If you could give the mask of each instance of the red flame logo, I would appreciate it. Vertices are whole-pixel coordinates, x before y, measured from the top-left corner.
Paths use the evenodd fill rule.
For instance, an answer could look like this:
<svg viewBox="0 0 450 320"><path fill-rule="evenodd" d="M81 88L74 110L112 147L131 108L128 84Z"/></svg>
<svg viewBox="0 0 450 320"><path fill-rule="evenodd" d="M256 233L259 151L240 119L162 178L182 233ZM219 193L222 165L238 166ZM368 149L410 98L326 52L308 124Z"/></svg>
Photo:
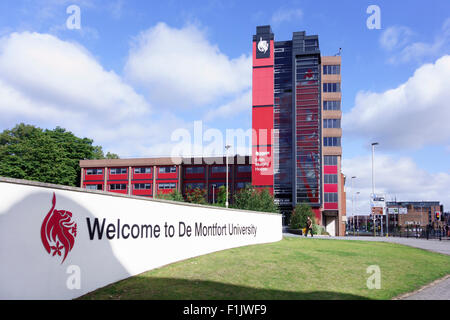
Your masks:
<svg viewBox="0 0 450 320"><path fill-rule="evenodd" d="M77 231L77 224L72 219L72 213L65 210L55 210L56 200L55 192L53 193L52 206L50 210L45 218L41 227L41 240L46 251L53 256L57 255L63 257L61 264L64 262L68 254L73 248Z"/></svg>

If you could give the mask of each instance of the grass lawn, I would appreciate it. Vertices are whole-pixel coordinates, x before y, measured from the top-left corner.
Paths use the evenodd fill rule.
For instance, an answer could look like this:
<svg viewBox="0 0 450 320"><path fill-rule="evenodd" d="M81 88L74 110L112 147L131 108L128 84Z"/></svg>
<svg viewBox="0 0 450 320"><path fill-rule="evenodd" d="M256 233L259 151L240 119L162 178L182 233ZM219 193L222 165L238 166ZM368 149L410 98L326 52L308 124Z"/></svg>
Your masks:
<svg viewBox="0 0 450 320"><path fill-rule="evenodd" d="M284 238L281 242L249 246L226 250L182 261L135 276L100 289L79 299L187 299L191 300L206 299L256 299L260 300L267 299L275 300L280 299L390 299L400 294L413 291L429 283L450 273L450 256L430 252L423 250L391 243L297 238ZM371 274L365 273L369 265L378 265L381 270L381 289L368 289L366 283Z"/></svg>

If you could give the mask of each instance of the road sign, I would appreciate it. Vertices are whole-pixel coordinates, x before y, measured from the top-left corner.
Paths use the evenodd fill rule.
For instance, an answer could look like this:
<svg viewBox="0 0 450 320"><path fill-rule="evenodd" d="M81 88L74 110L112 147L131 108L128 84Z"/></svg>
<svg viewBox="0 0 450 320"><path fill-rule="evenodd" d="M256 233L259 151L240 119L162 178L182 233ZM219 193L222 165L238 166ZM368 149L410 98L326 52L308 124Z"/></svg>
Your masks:
<svg viewBox="0 0 450 320"><path fill-rule="evenodd" d="M372 209L371 211L373 215L383 215L383 207L374 207L370 208Z"/></svg>

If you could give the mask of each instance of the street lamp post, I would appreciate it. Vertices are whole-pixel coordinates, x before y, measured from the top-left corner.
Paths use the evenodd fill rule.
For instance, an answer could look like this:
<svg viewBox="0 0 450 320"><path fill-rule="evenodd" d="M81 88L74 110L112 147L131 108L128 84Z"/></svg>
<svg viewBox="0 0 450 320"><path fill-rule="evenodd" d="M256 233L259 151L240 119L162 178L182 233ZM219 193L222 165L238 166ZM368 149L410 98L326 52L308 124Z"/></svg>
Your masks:
<svg viewBox="0 0 450 320"><path fill-rule="evenodd" d="M352 218L353 222L353 236L355 235L355 231L354 218L355 213L354 212L354 194L353 179L357 178L355 177L357 176L352 176L351 179L351 184L352 200L352 214L353 220Z"/></svg>
<svg viewBox="0 0 450 320"><path fill-rule="evenodd" d="M226 201L225 203L227 209L229 205L228 186L228 150L231 146L230 145L226 145L225 147L226 151Z"/></svg>
<svg viewBox="0 0 450 320"><path fill-rule="evenodd" d="M357 213L357 234L359 237L359 218ZM357 197L360 193L361 192L356 192L355 196L356 210L357 211L358 211L357 206Z"/></svg>
<svg viewBox="0 0 450 320"><path fill-rule="evenodd" d="M215 189L216 185L214 184L212 185L213 191L213 205L215 202Z"/></svg>
<svg viewBox="0 0 450 320"><path fill-rule="evenodd" d="M374 146L380 144L377 142L375 142L371 144L372 148L372 198L375 194L375 190L374 175ZM373 216L374 232L374 236L376 236L375 218L375 215L373 211Z"/></svg>

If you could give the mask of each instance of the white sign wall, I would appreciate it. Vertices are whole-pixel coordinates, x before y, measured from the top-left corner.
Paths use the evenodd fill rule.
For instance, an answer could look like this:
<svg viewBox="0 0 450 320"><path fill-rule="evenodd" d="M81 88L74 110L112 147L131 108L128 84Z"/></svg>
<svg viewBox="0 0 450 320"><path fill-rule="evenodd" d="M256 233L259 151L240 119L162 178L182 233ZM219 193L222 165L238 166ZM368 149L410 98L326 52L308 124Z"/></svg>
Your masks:
<svg viewBox="0 0 450 320"><path fill-rule="evenodd" d="M220 250L241 246L280 241L282 237L281 215L187 205L89 192L79 189L70 190L50 185L39 186L35 183L1 178L0 183L0 299L72 299L114 282L170 263Z"/></svg>

